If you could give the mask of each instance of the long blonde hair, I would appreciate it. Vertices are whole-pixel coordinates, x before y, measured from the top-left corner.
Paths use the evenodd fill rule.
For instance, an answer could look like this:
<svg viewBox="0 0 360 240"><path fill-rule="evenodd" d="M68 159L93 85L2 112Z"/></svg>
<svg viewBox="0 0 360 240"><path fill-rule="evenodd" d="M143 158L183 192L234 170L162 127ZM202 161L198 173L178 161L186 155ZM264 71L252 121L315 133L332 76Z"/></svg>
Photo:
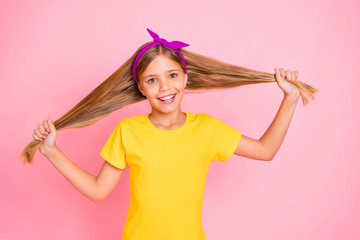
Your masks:
<svg viewBox="0 0 360 240"><path fill-rule="evenodd" d="M145 43L121 66L103 82L63 116L56 120L54 123L57 130L61 130L69 128L83 128L93 124L112 113L112 112L125 106L146 99L139 90L137 84L134 80L131 73L134 60L137 54L147 43ZM272 82L276 82L274 74L250 69L225 63L187 50L180 49L187 63L188 75L188 83L186 89L192 90L235 87L243 85ZM179 63L185 73L184 64L176 51L165 47L161 45L156 45L147 50L141 57L136 68L137 76L140 76L155 57L161 54L165 55ZM24 163L31 163L34 156L42 141L33 140L25 147L20 156ZM293 83L299 90L304 105L308 103L308 97L314 99L313 94L318 91L312 87L300 81L294 81Z"/></svg>

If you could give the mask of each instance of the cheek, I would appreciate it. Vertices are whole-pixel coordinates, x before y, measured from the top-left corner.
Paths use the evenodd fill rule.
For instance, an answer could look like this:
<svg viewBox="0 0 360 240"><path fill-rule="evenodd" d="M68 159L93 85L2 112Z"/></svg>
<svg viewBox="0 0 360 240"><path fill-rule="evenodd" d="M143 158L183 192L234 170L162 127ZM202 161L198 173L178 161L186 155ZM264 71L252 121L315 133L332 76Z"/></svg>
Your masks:
<svg viewBox="0 0 360 240"><path fill-rule="evenodd" d="M142 95L148 96L152 95L155 91L155 87L150 85L145 85L145 86L140 84L139 86L138 84L138 89L144 94Z"/></svg>
<svg viewBox="0 0 360 240"><path fill-rule="evenodd" d="M159 91L158 91L156 87L150 87L146 89L146 93L148 97L156 97Z"/></svg>
<svg viewBox="0 0 360 240"><path fill-rule="evenodd" d="M186 87L186 83L184 79L185 78L180 78L182 79L178 79L175 84L177 89L180 89L178 90L183 89Z"/></svg>
<svg viewBox="0 0 360 240"><path fill-rule="evenodd" d="M186 87L186 82L182 81L178 84L178 89L182 91L184 91L184 90Z"/></svg>

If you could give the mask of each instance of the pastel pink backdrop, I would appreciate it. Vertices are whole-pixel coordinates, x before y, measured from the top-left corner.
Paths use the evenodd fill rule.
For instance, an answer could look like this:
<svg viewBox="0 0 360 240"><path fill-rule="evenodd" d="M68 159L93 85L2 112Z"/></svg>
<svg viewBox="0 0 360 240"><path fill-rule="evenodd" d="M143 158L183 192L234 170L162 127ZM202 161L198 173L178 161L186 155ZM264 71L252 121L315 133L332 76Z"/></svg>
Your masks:
<svg viewBox="0 0 360 240"><path fill-rule="evenodd" d="M360 239L359 223L360 219L359 130L359 49L360 35L358 29L360 5L358 1L297 0L213 1L141 1L10 1L0 2L0 13L1 143L2 160L0 164L1 192L0 239L120 239L129 201L128 169L114 190L102 204L95 204L75 190L64 178L41 154L37 153L33 165L22 165L16 158L30 140L33 129L49 116L56 120L111 74L143 43L150 40L146 30L146 26L170 40L180 40L191 44L188 49L226 62L269 72L278 67L300 71L299 79L321 90L316 100L304 107L299 103L282 147L271 162L256 161L235 156L226 162L213 162L206 181L203 214L204 229L208 240L259 239L290 239L294 240L313 239ZM282 93L275 83L271 83L186 95L181 110L198 113L205 112L216 117L250 137L260 138L274 117L282 99ZM143 102L120 110L91 127L59 132L58 145L70 158L87 171L97 174L104 160L98 154L117 122L125 118L150 112L149 103Z"/></svg>

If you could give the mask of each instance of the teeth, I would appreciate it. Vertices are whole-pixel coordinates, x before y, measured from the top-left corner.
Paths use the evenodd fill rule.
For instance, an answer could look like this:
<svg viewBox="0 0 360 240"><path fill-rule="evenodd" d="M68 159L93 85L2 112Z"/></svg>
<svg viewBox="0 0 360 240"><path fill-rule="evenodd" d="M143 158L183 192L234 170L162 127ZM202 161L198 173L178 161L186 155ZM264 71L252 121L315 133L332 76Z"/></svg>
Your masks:
<svg viewBox="0 0 360 240"><path fill-rule="evenodd" d="M171 99L176 95L171 95L173 96L168 96L164 98L160 98L161 100L166 101Z"/></svg>

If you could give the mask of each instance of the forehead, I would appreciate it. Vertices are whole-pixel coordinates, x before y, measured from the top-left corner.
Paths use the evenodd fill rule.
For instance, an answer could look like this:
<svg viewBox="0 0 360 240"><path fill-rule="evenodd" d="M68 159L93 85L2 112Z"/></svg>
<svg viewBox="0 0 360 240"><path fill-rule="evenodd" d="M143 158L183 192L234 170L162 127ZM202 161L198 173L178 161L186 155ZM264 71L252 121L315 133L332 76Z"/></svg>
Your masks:
<svg viewBox="0 0 360 240"><path fill-rule="evenodd" d="M181 70L181 68L180 64L165 55L159 55L153 59L149 65L145 70L143 74L143 75L151 73L159 73L164 71L168 71L170 69L176 69Z"/></svg>

